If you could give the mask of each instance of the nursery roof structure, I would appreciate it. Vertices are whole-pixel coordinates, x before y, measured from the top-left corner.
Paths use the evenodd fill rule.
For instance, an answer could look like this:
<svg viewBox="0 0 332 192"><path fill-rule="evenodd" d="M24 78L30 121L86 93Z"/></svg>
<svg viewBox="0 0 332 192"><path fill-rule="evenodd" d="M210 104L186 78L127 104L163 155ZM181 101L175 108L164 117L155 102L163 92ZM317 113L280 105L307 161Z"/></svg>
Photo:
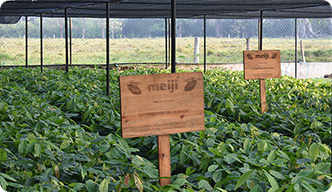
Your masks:
<svg viewBox="0 0 332 192"><path fill-rule="evenodd" d="M38 16L42 13L44 17L64 17L66 7L69 17L80 17L105 18L106 12L106 3L110 3L109 17L114 18L171 18L171 0L11 0L6 2L1 6L0 15L0 23L14 23L18 21L21 16ZM260 16L262 10L264 13L264 18L328 18L332 17L332 12L330 4L327 1L321 0L233 0L176 0L176 18L202 18L205 16L208 18L231 18L235 19L256 18Z"/></svg>

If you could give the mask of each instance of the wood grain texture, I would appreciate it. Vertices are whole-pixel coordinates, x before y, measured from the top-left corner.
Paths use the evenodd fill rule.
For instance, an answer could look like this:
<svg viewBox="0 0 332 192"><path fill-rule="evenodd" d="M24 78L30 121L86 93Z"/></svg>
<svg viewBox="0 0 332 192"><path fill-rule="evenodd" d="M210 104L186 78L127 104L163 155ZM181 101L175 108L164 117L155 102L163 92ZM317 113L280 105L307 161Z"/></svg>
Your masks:
<svg viewBox="0 0 332 192"><path fill-rule="evenodd" d="M263 113L267 112L268 108L267 107L266 96L266 92L265 79L260 79L260 91L261 107L261 113Z"/></svg>
<svg viewBox="0 0 332 192"><path fill-rule="evenodd" d="M191 73L181 73L167 74L149 75L123 76L119 77L120 83L121 111L122 137L127 138L156 135L165 135L184 132L188 132L204 130L204 108L203 85L203 76L201 72L195 72Z"/></svg>
<svg viewBox="0 0 332 192"><path fill-rule="evenodd" d="M169 184L171 184L171 169L170 144L169 135L159 135L158 138L158 142L159 168L159 177L168 177L166 178L161 178L160 181L160 185L163 186Z"/></svg>
<svg viewBox="0 0 332 192"><path fill-rule="evenodd" d="M280 50L261 50L257 51L243 51L244 73L244 77L246 80L253 79L259 79L276 78L280 78L281 76L280 54Z"/></svg>

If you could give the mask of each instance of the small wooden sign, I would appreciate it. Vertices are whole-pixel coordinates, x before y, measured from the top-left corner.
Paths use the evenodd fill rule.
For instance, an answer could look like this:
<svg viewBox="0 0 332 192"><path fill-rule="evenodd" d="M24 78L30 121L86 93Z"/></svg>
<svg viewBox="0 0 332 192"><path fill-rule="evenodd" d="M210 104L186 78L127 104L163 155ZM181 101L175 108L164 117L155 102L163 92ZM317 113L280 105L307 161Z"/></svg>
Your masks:
<svg viewBox="0 0 332 192"><path fill-rule="evenodd" d="M246 80L253 79L259 79L276 78L280 78L281 76L280 55L280 50L256 50L254 51L244 51L243 53L244 71L244 77Z"/></svg>
<svg viewBox="0 0 332 192"><path fill-rule="evenodd" d="M164 74L148 75L126 76L119 76L120 85L121 111L122 137L127 138L156 135L165 135L184 132L188 132L204 130L204 109L203 86L203 76L201 72L194 72L190 73L178 73Z"/></svg>

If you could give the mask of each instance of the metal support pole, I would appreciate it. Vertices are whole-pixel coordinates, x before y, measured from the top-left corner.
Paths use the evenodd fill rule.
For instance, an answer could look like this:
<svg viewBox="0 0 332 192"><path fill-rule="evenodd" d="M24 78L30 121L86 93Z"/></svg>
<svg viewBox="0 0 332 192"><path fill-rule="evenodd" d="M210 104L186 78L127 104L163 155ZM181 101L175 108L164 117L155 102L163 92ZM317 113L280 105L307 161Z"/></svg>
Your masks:
<svg viewBox="0 0 332 192"><path fill-rule="evenodd" d="M298 55L297 50L297 43L298 39L297 30L297 25L298 21L296 17L295 22L295 80L297 77L297 66L298 60L297 53Z"/></svg>
<svg viewBox="0 0 332 192"><path fill-rule="evenodd" d="M43 21L42 23L43 19L42 12L40 15L40 60L41 68L41 72L43 72Z"/></svg>
<svg viewBox="0 0 332 192"><path fill-rule="evenodd" d="M26 55L26 59L25 63L27 69L28 66L28 16L25 16L25 47Z"/></svg>
<svg viewBox="0 0 332 192"><path fill-rule="evenodd" d="M168 22L168 66L172 65L171 64L171 22L169 17Z"/></svg>
<svg viewBox="0 0 332 192"><path fill-rule="evenodd" d="M108 97L110 93L109 83L110 85L109 74L110 76L109 71L110 70L109 67L110 59L109 55L110 51L109 42L110 41L109 34L109 15L110 15L109 11L110 3L107 2L106 5L106 76L107 74L106 81L106 93Z"/></svg>
<svg viewBox="0 0 332 192"><path fill-rule="evenodd" d="M68 39L68 8L65 8L65 45L66 43L65 47L66 51L65 57L66 55L66 73L68 73L69 69L69 57L68 53L69 55Z"/></svg>
<svg viewBox="0 0 332 192"><path fill-rule="evenodd" d="M72 66L72 19L70 16L69 21L69 39L70 43L69 41L69 46L70 58L69 56L70 60L70 66Z"/></svg>
<svg viewBox="0 0 332 192"><path fill-rule="evenodd" d="M267 112L266 94L265 81L265 79L259 79L260 86L260 90L261 108L261 112L263 113ZM259 50L262 50L263 34L263 11L260 11L259 29Z"/></svg>
<svg viewBox="0 0 332 192"><path fill-rule="evenodd" d="M259 50L262 50L263 33L263 11L260 11L259 27L259 43L258 48L259 46Z"/></svg>
<svg viewBox="0 0 332 192"><path fill-rule="evenodd" d="M167 30L168 32L167 25L167 18L165 18L165 69L169 68L168 67L168 55L167 50L168 52L167 47L168 47L167 40Z"/></svg>
<svg viewBox="0 0 332 192"><path fill-rule="evenodd" d="M172 0L171 3L171 30L172 38L171 61L171 72L174 73L176 72L176 0Z"/></svg>
<svg viewBox="0 0 332 192"><path fill-rule="evenodd" d="M204 73L206 73L206 15L204 15Z"/></svg>

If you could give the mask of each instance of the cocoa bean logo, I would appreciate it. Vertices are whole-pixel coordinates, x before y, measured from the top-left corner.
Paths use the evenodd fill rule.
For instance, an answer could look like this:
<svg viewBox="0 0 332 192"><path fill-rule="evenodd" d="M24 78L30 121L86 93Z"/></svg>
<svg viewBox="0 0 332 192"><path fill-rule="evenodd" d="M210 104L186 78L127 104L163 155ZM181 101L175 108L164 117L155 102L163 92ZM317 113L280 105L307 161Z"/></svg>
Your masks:
<svg viewBox="0 0 332 192"><path fill-rule="evenodd" d="M198 82L194 79L196 78L191 78L185 81L187 81L188 82L185 87L184 90L187 91L192 91L195 87L197 83Z"/></svg>
<svg viewBox="0 0 332 192"><path fill-rule="evenodd" d="M139 87L138 88L139 83L137 82L131 81L127 84L129 91L130 89L130 92L136 95L140 95L142 93Z"/></svg>
<svg viewBox="0 0 332 192"><path fill-rule="evenodd" d="M273 53L272 55L272 59L274 59L279 55L277 53Z"/></svg>
<svg viewBox="0 0 332 192"><path fill-rule="evenodd" d="M247 56L251 61L253 58L251 54L247 54Z"/></svg>

